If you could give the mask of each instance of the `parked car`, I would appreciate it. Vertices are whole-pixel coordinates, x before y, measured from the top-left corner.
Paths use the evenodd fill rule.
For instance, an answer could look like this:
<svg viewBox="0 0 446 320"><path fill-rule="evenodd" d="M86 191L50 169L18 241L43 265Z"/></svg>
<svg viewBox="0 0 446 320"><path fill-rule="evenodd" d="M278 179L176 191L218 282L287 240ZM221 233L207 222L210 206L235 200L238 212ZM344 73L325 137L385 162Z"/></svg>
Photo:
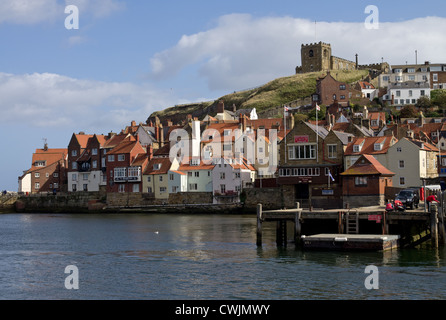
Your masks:
<svg viewBox="0 0 446 320"><path fill-rule="evenodd" d="M420 199L418 189L412 189L408 188L410 189L404 189L399 192L396 197L395 200L400 200L405 206L410 208L411 209L418 208Z"/></svg>

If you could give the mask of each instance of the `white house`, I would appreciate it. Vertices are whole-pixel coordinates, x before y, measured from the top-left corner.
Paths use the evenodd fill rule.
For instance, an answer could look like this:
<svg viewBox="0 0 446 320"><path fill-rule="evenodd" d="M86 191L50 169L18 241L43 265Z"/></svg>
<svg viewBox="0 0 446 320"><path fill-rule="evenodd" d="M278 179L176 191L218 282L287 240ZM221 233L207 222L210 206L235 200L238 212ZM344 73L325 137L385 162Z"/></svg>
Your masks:
<svg viewBox="0 0 446 320"><path fill-rule="evenodd" d="M401 106L412 104L413 105L417 103L418 99L424 96L430 97L430 88L429 83L425 82L419 82L409 81L407 82L402 82L392 83L388 85L388 89L387 94L383 97L383 101L392 104L390 105Z"/></svg>
<svg viewBox="0 0 446 320"><path fill-rule="evenodd" d="M239 194L246 185L254 182L255 178L255 169L251 166L241 159L227 158L215 159L215 166L212 172L212 180L214 203L228 203L239 202Z"/></svg>
<svg viewBox="0 0 446 320"><path fill-rule="evenodd" d="M410 81L415 82L421 82L429 84L430 78L430 69L435 67L433 65L425 64L423 65L394 65L389 73L384 73L379 76L379 87L387 87L393 83L401 83Z"/></svg>

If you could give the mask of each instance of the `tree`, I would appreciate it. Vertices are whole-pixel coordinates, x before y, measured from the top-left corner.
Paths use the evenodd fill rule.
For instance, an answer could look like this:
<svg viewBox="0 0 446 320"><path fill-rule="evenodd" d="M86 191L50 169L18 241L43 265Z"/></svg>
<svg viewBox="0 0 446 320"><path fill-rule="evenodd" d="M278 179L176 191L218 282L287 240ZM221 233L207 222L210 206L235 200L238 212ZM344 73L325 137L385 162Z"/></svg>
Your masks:
<svg viewBox="0 0 446 320"><path fill-rule="evenodd" d="M400 112L400 118L415 118L419 116L419 112L418 111L414 105L407 105L403 107Z"/></svg>
<svg viewBox="0 0 446 320"><path fill-rule="evenodd" d="M425 96L422 96L417 100L416 107L421 108L425 110L426 110L431 107L432 103L429 97Z"/></svg>
<svg viewBox="0 0 446 320"><path fill-rule="evenodd" d="M444 108L446 107L446 89L437 89L431 91L431 98L432 104L439 107Z"/></svg>
<svg viewBox="0 0 446 320"><path fill-rule="evenodd" d="M324 105L320 105L320 111L318 111L318 115L317 119L320 120L324 120L326 115L326 106ZM313 110L308 113L308 118L311 120L316 120L316 108L313 109Z"/></svg>

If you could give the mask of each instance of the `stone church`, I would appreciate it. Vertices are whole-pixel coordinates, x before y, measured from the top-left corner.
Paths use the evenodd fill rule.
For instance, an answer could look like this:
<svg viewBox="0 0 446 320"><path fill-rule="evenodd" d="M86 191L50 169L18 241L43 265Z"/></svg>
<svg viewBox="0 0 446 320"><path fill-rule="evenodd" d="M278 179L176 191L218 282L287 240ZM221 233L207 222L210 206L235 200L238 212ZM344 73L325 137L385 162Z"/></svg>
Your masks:
<svg viewBox="0 0 446 320"><path fill-rule="evenodd" d="M356 53L356 62L333 56L332 53L331 44L320 42L318 43L304 44L301 45L301 66L296 67L296 74L301 73L315 72L333 70L374 70L378 72L388 72L390 66L385 62L367 65L358 65L358 56Z"/></svg>

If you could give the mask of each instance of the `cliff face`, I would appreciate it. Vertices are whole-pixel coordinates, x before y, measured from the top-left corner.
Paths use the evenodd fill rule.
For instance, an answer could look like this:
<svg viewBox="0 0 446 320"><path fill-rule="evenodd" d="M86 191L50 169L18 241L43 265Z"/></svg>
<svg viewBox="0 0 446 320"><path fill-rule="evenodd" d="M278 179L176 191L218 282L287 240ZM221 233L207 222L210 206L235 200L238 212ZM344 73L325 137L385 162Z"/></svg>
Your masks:
<svg viewBox="0 0 446 320"><path fill-rule="evenodd" d="M231 93L213 101L189 104L179 105L155 112L147 119L148 122L157 117L163 122L169 119L175 124L185 120L189 114L201 120L207 115L215 116L217 112L217 106L219 101L223 101L226 110L232 111L242 109L250 109L255 108L259 117L270 117L281 116L282 111L282 106L286 104L291 106L304 105L311 103L310 97L316 91L316 81L318 77L326 76L326 73L320 72L298 74L290 76L276 79L268 83L253 89ZM349 83L353 83L363 79L368 76L368 70L363 70L341 71L337 70L330 73L337 80Z"/></svg>

